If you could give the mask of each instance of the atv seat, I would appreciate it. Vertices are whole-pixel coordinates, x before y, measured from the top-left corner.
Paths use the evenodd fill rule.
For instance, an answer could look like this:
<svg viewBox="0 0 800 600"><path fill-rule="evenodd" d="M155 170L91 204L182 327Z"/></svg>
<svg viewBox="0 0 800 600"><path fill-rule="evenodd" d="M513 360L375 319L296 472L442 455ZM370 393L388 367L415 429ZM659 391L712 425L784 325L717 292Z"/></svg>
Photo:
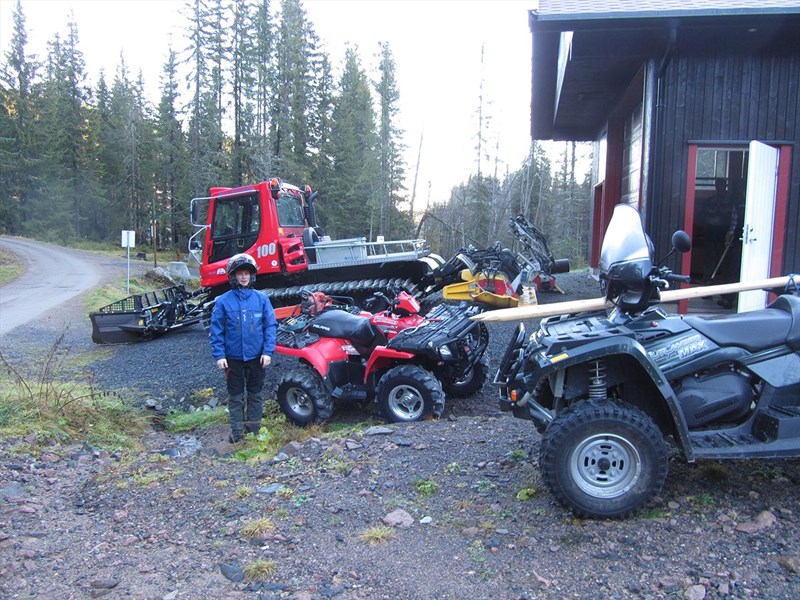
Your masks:
<svg viewBox="0 0 800 600"><path fill-rule="evenodd" d="M767 308L738 314L715 316L689 316L684 318L685 322L720 346L724 347L735 346L754 352L787 343L794 351L800 349L800 297L782 295Z"/></svg>
<svg viewBox="0 0 800 600"><path fill-rule="evenodd" d="M367 356L379 345L386 344L387 339L384 333L367 318L341 310L331 310L318 315L309 326L309 332L314 333L322 337L347 339L361 355Z"/></svg>
<svg viewBox="0 0 800 600"><path fill-rule="evenodd" d="M789 294L784 294L777 297L775 301L771 304L769 308L779 309L787 312L791 315L792 319L788 334L786 340L786 344L795 351L800 351L800 296Z"/></svg>

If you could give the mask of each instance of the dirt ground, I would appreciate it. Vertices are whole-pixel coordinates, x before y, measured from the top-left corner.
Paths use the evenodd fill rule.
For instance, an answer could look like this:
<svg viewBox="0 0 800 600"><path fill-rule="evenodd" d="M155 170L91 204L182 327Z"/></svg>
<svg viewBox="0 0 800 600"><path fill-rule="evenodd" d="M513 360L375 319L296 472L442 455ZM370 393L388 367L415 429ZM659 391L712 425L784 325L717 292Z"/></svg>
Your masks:
<svg viewBox="0 0 800 600"><path fill-rule="evenodd" d="M190 599L213 598L373 599L674 598L795 598L800 587L800 461L735 461L686 464L675 454L664 491L639 516L623 521L580 521L556 502L542 483L536 463L540 438L531 424L497 411L495 390L489 384L475 399L450 403L443 419L402 425L359 427L346 436L327 436L288 446L273 461L253 462L232 461L225 426L176 437L152 430L144 439L146 450L131 459L86 446L40 445L36 439L0 439L0 598L93 598ZM102 382L104 369L111 384L140 390L142 397L177 403L212 370L202 332L189 332L167 339L117 349L90 366ZM566 294L542 299L550 301L595 295L584 273L560 278ZM203 354L196 368L187 357L186 373L167 377L164 368L190 344ZM494 370L513 327L492 329L491 366ZM127 371L111 374L110 362L127 364ZM343 411L339 418L357 422L361 416ZM168 379L169 395L153 379ZM31 346L37 330L22 331Z"/></svg>

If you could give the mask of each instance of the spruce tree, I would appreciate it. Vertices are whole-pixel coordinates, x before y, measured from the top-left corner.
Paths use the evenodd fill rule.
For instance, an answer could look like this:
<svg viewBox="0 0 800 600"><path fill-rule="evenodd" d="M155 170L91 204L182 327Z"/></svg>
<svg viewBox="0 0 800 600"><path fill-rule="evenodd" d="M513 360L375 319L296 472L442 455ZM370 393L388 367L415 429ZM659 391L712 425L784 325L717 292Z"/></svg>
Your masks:
<svg viewBox="0 0 800 600"><path fill-rule="evenodd" d="M371 236L377 229L377 211L380 192L380 171L377 151L378 139L375 128L375 118L369 82L355 50L350 47L346 52L344 69L339 84L339 93L334 102L331 144L332 166L332 179L326 191L323 207L331 235L335 237Z"/></svg>
<svg viewBox="0 0 800 600"><path fill-rule="evenodd" d="M402 141L403 130L398 126L400 96L396 80L396 68L394 59L388 43L380 43L380 52L379 79L376 83L380 111L379 125L380 195L380 210L379 233L391 237L391 222L399 218L398 204L402 199L400 195L404 189L403 182L406 172L403 154L405 147ZM405 229L397 226L396 230Z"/></svg>
<svg viewBox="0 0 800 600"><path fill-rule="evenodd" d="M49 143L44 157L47 175L44 181L45 193L39 200L35 216L31 216L29 233L64 242L85 235L87 215L94 210L99 190L90 151L91 143L87 110L91 96L85 82L86 76L83 56L78 47L77 25L71 19L67 25L67 33L64 40L57 34L49 45L47 72L44 88L44 122Z"/></svg>
<svg viewBox="0 0 800 600"><path fill-rule="evenodd" d="M5 65L0 76L0 188L3 192L0 196L0 232L19 233L30 216L30 202L38 190L37 171L41 166L39 141L41 128L37 123L37 98L40 91L36 83L39 65L35 58L27 53L27 34L21 1L17 0L13 15L13 26L10 47L6 55Z"/></svg>
<svg viewBox="0 0 800 600"><path fill-rule="evenodd" d="M317 39L300 0L283 0L278 31L278 43L276 49L276 71L270 111L271 116L270 139L273 150L273 166L284 180L304 181L309 177L310 163L308 157L309 103L310 90L314 87L311 56L316 50Z"/></svg>
<svg viewBox="0 0 800 600"><path fill-rule="evenodd" d="M187 166L187 142L178 117L177 105L178 101L178 91L176 53L170 48L167 60L163 68L161 82L161 96L158 108L156 131L156 167L157 189L161 195L163 213L168 229L171 243L179 247L186 242L190 229L188 221L188 203L191 192L186 180Z"/></svg>

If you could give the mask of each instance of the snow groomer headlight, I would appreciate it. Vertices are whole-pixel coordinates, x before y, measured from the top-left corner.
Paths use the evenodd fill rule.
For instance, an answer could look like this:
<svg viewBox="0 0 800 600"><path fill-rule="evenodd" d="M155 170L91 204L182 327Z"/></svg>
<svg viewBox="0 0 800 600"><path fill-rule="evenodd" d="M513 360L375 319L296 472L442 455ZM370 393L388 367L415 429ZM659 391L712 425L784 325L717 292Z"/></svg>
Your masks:
<svg viewBox="0 0 800 600"><path fill-rule="evenodd" d="M438 348L438 352L441 358L446 360L452 358L453 354L450 348L446 345L443 345Z"/></svg>

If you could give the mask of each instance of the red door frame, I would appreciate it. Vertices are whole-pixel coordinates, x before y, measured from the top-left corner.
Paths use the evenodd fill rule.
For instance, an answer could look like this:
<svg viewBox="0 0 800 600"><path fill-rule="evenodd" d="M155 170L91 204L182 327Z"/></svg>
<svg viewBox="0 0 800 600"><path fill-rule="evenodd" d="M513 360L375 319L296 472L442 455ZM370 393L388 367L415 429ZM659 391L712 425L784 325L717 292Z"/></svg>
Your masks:
<svg viewBox="0 0 800 600"><path fill-rule="evenodd" d="M791 163L791 145L779 145L778 175L770 263L770 277L776 277L781 275L785 242L785 231L789 189L789 175ZM695 199L696 161L699 144L689 144L687 161L686 196L684 208L684 230L688 232L693 231L693 226ZM681 266L682 273L686 274L690 273L692 255L691 250L682 255ZM686 313L688 309L688 300L681 300L678 304L678 312L682 314Z"/></svg>

